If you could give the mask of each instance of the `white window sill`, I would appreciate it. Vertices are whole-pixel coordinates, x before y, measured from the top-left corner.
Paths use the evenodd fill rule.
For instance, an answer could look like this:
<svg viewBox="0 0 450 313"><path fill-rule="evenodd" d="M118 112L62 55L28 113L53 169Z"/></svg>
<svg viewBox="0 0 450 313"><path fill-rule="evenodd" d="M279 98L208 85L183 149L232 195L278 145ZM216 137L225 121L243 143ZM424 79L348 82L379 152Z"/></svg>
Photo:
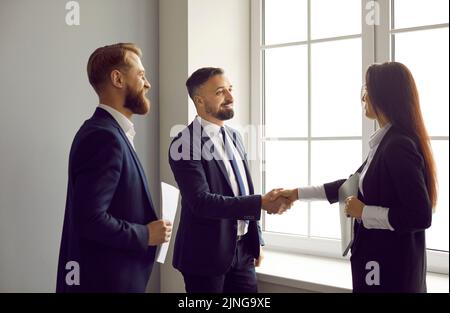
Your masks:
<svg viewBox="0 0 450 313"><path fill-rule="evenodd" d="M264 254L264 259L261 266L256 268L258 280L268 283L315 292L330 293L352 292L351 270L349 261L344 259L340 260L336 259L313 256L293 254L265 249ZM427 288L429 293L449 293L449 276L441 274L427 273Z"/></svg>

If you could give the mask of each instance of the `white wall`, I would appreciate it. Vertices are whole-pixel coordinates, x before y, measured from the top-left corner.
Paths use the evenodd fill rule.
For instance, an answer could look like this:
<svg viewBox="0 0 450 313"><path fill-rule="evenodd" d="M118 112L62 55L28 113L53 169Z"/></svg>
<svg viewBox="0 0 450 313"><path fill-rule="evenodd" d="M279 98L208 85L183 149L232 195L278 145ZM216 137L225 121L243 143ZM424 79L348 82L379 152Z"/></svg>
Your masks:
<svg viewBox="0 0 450 313"><path fill-rule="evenodd" d="M86 70L87 59L94 49L103 45L119 42L135 42L144 50L143 62L153 87L150 95L153 105L150 116L135 118L137 134L136 147L146 170L155 204L159 203L159 150L158 55L158 0L79 0L81 11L81 25L69 27L65 23L65 0L0 0L0 58L2 73L0 77L0 280L0 292L53 292L55 287L57 262L66 197L68 154L73 137L83 121L91 116L98 101L87 79ZM153 291L159 291L159 275L157 267L148 288Z"/></svg>
<svg viewBox="0 0 450 313"><path fill-rule="evenodd" d="M160 143L161 149L160 168L161 180L171 183L175 183L168 162L168 146L170 142L169 131L172 126L182 123L186 125L191 122L195 115L195 107L189 99L185 86L185 82L189 75L199 67L210 66L223 67L234 88L235 104L235 117L228 125L235 126L244 126L249 123L250 77L250 0L162 0L160 4L160 96L161 103L160 112ZM184 292L184 285L181 274L172 267L172 261L173 243L166 264L161 267L161 292Z"/></svg>
<svg viewBox="0 0 450 313"><path fill-rule="evenodd" d="M235 117L227 123L231 126L243 126L249 124L250 96L250 0L189 0L189 21L189 74L199 68L208 66L219 67L223 68L233 87L233 94L235 98ZM195 113L195 107L190 100L190 106Z"/></svg>

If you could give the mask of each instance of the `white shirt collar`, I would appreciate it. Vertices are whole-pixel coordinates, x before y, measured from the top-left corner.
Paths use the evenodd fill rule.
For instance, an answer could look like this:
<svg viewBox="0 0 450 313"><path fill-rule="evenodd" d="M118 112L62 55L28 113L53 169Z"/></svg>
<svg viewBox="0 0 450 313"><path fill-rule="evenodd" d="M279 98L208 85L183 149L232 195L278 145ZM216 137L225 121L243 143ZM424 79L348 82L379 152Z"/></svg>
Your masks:
<svg viewBox="0 0 450 313"><path fill-rule="evenodd" d="M200 123L204 130L203 131L211 138L216 136L221 133L220 132L221 126L218 125L201 118L200 116L196 116L197 119Z"/></svg>
<svg viewBox="0 0 450 313"><path fill-rule="evenodd" d="M124 115L120 112L113 108L107 105L103 104L99 104L98 107L99 107L111 114L113 117L117 122L127 136L129 136L133 139L136 133L134 128L134 124Z"/></svg>
<svg viewBox="0 0 450 313"><path fill-rule="evenodd" d="M379 145L382 140L391 127L391 126L390 122L383 127L379 129L374 133L372 134L370 139L369 141L369 145L371 149Z"/></svg>

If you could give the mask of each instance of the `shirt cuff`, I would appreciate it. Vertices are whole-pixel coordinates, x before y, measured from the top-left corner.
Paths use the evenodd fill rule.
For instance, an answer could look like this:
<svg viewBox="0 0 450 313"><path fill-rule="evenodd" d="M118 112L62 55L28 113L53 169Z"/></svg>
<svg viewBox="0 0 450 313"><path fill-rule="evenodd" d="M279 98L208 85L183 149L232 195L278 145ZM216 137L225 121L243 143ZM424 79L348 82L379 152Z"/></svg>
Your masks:
<svg viewBox="0 0 450 313"><path fill-rule="evenodd" d="M311 186L298 188L298 199L301 201L312 201L327 200L325 189L323 185L319 185L321 186Z"/></svg>
<svg viewBox="0 0 450 313"><path fill-rule="evenodd" d="M388 217L389 209L384 207L378 206L364 206L362 214L362 221L365 228L370 229L376 229L389 230L394 231L394 228L390 225Z"/></svg>

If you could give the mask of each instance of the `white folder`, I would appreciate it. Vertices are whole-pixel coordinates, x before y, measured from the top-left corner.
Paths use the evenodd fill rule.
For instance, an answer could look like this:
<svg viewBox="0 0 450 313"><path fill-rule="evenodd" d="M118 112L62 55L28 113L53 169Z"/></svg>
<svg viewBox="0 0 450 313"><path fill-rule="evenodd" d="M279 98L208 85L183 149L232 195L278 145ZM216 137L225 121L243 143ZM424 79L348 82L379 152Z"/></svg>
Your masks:
<svg viewBox="0 0 450 313"><path fill-rule="evenodd" d="M179 190L175 187L165 183L161 181L161 193L162 197L161 201L162 211L162 218L170 221L173 226L178 206L179 196ZM157 251L156 256L156 262L164 264L168 250L169 245L170 241L160 245ZM174 235L172 231L172 237Z"/></svg>
<svg viewBox="0 0 450 313"><path fill-rule="evenodd" d="M345 211L345 199L351 196L358 197L359 183L360 174L356 173L345 181L343 185L339 188L338 195L340 211L341 238L342 255L346 256L352 245L354 237L353 228L354 222L354 218L348 217Z"/></svg>

